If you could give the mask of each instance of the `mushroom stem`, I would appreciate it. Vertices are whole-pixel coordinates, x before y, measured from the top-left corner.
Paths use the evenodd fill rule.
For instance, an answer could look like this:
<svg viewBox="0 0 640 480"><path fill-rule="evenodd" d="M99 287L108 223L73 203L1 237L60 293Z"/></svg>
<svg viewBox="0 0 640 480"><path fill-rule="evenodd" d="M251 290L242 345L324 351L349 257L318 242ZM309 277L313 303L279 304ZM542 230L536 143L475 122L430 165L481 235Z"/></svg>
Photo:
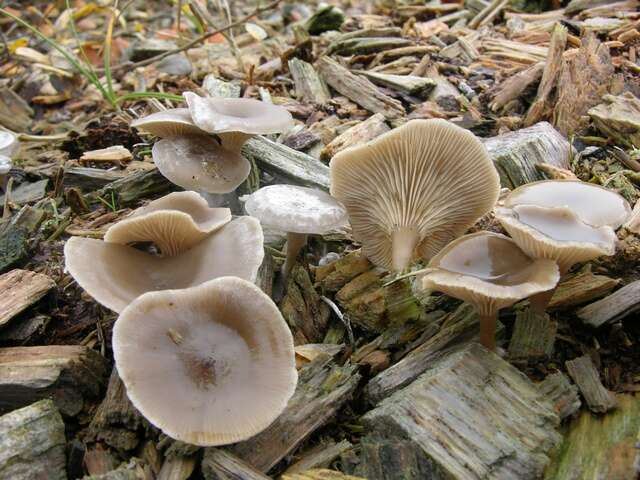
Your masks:
<svg viewBox="0 0 640 480"><path fill-rule="evenodd" d="M497 319L497 312L485 315L480 315L480 343L486 348L491 351L496 351L496 343L495 339Z"/></svg>
<svg viewBox="0 0 640 480"><path fill-rule="evenodd" d="M220 138L222 147L226 150L239 154L244 144L247 140L253 136L253 135L240 132L227 132L215 134Z"/></svg>
<svg viewBox="0 0 640 480"><path fill-rule="evenodd" d="M418 234L414 229L404 227L397 230L392 233L392 267L396 272L400 272L406 269L414 258L414 252L419 240Z"/></svg>
<svg viewBox="0 0 640 480"><path fill-rule="evenodd" d="M536 294L529 298L530 310L534 313L540 315L544 314L550 301L553 296L555 292L556 288L555 288Z"/></svg>
<svg viewBox="0 0 640 480"><path fill-rule="evenodd" d="M285 280L291 271L298 255L307 242L307 235L302 233L288 232L287 234L286 259L282 269L282 275Z"/></svg>

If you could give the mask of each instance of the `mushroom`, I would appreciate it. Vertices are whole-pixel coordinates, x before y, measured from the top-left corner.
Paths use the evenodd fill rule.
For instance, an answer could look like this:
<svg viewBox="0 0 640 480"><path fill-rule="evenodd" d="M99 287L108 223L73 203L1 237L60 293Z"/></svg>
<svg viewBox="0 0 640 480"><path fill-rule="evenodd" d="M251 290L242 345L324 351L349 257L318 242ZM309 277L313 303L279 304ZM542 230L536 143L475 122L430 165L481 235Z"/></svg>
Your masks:
<svg viewBox="0 0 640 480"><path fill-rule="evenodd" d="M530 183L517 188L506 197L502 206L496 208L495 215L505 229L525 253L534 258L542 258L554 260L558 264L561 275L565 275L574 264L591 260L603 255L614 255L617 240L615 229L624 223L630 215L631 209L626 200L618 194L600 186L578 181L564 180L552 180ZM530 298L531 309L538 314L544 312L556 288Z"/></svg>
<svg viewBox="0 0 640 480"><path fill-rule="evenodd" d="M195 125L191 119L191 115L188 108L175 108L154 113L142 118L134 120L131 124L131 126L145 132L161 138L177 137L183 135L205 135L206 133Z"/></svg>
<svg viewBox="0 0 640 480"><path fill-rule="evenodd" d="M422 279L423 288L440 291L474 305L480 317L480 343L489 349L495 351L495 336L497 316L498 311L534 294L548 290L556 285L559 279L558 267L554 261L545 259L533 259L528 256L509 238L504 235L482 231L460 237L449 244L438 254L430 260L427 272Z"/></svg>
<svg viewBox="0 0 640 480"><path fill-rule="evenodd" d="M19 148L19 142L17 137L10 132L0 130L0 190L5 191L7 186L10 171L12 167L12 158L17 152Z"/></svg>
<svg viewBox="0 0 640 480"><path fill-rule="evenodd" d="M204 239L208 235L231 221L231 211L226 208L209 208L206 201L197 192L175 192L153 201L146 205L134 211L131 215L115 224L108 229L104 238L107 242L126 244L137 242L154 242L164 256L170 256L186 250Z"/></svg>
<svg viewBox="0 0 640 480"><path fill-rule="evenodd" d="M361 243L364 253L374 264L389 270L402 271L418 258L428 260L449 242L463 233L481 217L492 209L499 195L499 177L483 144L470 132L443 120L413 120L365 144L352 147L336 154L330 162L331 176L331 194L345 206L348 212L355 239Z"/></svg>
<svg viewBox="0 0 640 480"><path fill-rule="evenodd" d="M73 237L68 240L64 248L66 268L82 288L98 302L116 312L122 311L131 301L145 292L158 290L188 288L222 276L235 276L251 281L255 280L264 255L262 230L258 221L250 217L241 217L231 222L185 251L164 257L153 255L128 246L89 238Z"/></svg>
<svg viewBox="0 0 640 480"><path fill-rule="evenodd" d="M330 195L322 191L309 188L290 185L274 185L261 188L252 194L245 196L241 199L246 201L245 208L248 214L258 219L262 224L287 232L286 259L282 269L284 279L288 276L300 251L306 243L308 234L323 234L341 227L346 224L347 219L344 207Z"/></svg>
<svg viewBox="0 0 640 480"><path fill-rule="evenodd" d="M290 330L273 301L257 287L248 281L233 277L223 277L186 289L144 293L124 309L116 321L113 331L113 349L116 367L132 403L150 422L172 438L200 446L222 445L243 440L257 434L271 424L285 408L295 389L297 378L293 340Z"/></svg>
<svg viewBox="0 0 640 480"><path fill-rule="evenodd" d="M0 154L0 190L6 191L9 177L9 173L12 167L12 163L11 158Z"/></svg>

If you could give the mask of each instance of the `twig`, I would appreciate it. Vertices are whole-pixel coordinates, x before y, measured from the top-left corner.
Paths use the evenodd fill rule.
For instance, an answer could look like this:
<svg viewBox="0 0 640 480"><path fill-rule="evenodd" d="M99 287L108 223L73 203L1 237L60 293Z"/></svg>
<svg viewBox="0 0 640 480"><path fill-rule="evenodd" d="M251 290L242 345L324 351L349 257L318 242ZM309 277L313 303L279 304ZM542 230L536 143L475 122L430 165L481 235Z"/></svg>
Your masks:
<svg viewBox="0 0 640 480"><path fill-rule="evenodd" d="M320 295L321 301L324 301L332 310L340 320L344 324L347 331L347 335L349 339L350 344L354 345L355 341L350 321L347 316L342 313L336 304L331 300L325 296Z"/></svg>

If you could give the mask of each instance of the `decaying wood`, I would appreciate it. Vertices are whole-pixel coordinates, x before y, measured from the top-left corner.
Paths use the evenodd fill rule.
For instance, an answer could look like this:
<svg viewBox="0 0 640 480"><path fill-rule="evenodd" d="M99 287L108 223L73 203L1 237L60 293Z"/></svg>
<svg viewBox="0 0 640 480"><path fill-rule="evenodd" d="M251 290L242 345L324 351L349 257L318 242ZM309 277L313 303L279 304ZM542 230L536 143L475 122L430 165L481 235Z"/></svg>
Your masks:
<svg viewBox="0 0 640 480"><path fill-rule="evenodd" d="M24 270L16 269L0 276L0 291L2 294L0 297L0 326L4 325L17 315L39 300L51 289L55 287L55 283L51 278L46 275Z"/></svg>
<svg viewBox="0 0 640 480"><path fill-rule="evenodd" d="M333 357L344 350L345 344L318 343L314 344L303 344L294 346L296 364L296 368L300 369L305 365L313 361L319 357L326 357L326 355Z"/></svg>
<svg viewBox="0 0 640 480"><path fill-rule="evenodd" d="M498 89L495 93L490 107L495 113L512 101L520 97L531 87L540 81L545 65L542 61L527 68L508 78L499 85Z"/></svg>
<svg viewBox="0 0 640 480"><path fill-rule="evenodd" d="M368 480L361 477L346 475L337 471L325 469L312 469L302 473L284 474L281 478L281 480Z"/></svg>
<svg viewBox="0 0 640 480"><path fill-rule="evenodd" d="M583 322L596 328L611 322L625 317L640 310L640 280L631 283L618 290L612 294L602 299L588 305L577 311L577 315Z"/></svg>
<svg viewBox="0 0 640 480"><path fill-rule="evenodd" d="M392 37L358 37L354 38L344 38L332 43L332 47L331 52L340 55L356 55L376 53L385 50L389 50L398 48L407 47L413 43L409 40L404 38Z"/></svg>
<svg viewBox="0 0 640 480"><path fill-rule="evenodd" d="M582 271L562 281L558 286L548 306L551 309L562 309L577 305L585 304L598 298L602 297L611 291L619 284L619 280L613 279L607 276L594 274L590 271Z"/></svg>
<svg viewBox="0 0 640 480"><path fill-rule="evenodd" d="M400 102L382 93L375 85L365 78L353 74L347 69L334 60L326 56L319 59L317 63L320 74L327 84L343 95L364 108L374 113L380 113L389 119L398 118L405 114L405 110Z"/></svg>
<svg viewBox="0 0 640 480"><path fill-rule="evenodd" d="M34 114L33 110L23 98L11 89L7 87L0 88L0 124L15 132L22 132L27 131L33 122L32 118Z"/></svg>
<svg viewBox="0 0 640 480"><path fill-rule="evenodd" d="M161 468L156 479L157 480L186 480L190 478L196 466L196 458L194 457L174 456L166 459Z"/></svg>
<svg viewBox="0 0 640 480"><path fill-rule="evenodd" d="M420 447L413 442L395 438L389 439L373 433L362 438L360 444L360 463L355 473L369 480L419 480L431 478L433 468L431 460L425 456Z"/></svg>
<svg viewBox="0 0 640 480"><path fill-rule="evenodd" d="M9 198L11 202L16 205L22 205L40 200L45 197L47 187L49 183L49 179L44 179L36 182L23 182L17 187L12 189ZM6 196L7 195L3 194L0 197L0 205L4 205Z"/></svg>
<svg viewBox="0 0 640 480"><path fill-rule="evenodd" d="M216 448L209 448L205 450L202 462L202 474L206 480L268 480L269 478L228 451Z"/></svg>
<svg viewBox="0 0 640 480"><path fill-rule="evenodd" d="M373 82L400 92L410 95L416 96L420 98L427 98L436 86L436 82L429 78L422 77L411 75L397 75L366 71L358 71L358 74L363 75Z"/></svg>
<svg viewBox="0 0 640 480"><path fill-rule="evenodd" d="M296 95L298 99L308 102L323 104L332 98L325 83L319 76L313 65L296 58L292 58L288 63L289 69L295 83L296 91Z"/></svg>
<svg viewBox="0 0 640 480"><path fill-rule="evenodd" d="M313 447L310 451L302 452L299 456L300 458L285 471L284 474L300 473L312 469L329 467L332 461L345 452L351 450L354 446L347 440L343 440L339 442L331 442Z"/></svg>
<svg viewBox="0 0 640 480"><path fill-rule="evenodd" d="M37 230L45 218L45 212L44 210L25 205L11 220L7 225L0 225L0 273L4 272L28 256L30 250L35 247L37 240Z"/></svg>
<svg viewBox="0 0 640 480"><path fill-rule="evenodd" d="M549 403L530 380L511 365L478 344L470 344L430 364L428 370L413 383L382 401L375 409L364 415L363 422L368 429L386 438L400 438L413 442L431 460L431 472L426 478L455 478L534 479L540 477L548 460L547 452L562 439L555 429L560 421Z"/></svg>
<svg viewBox="0 0 640 480"><path fill-rule="evenodd" d="M128 149L121 145L114 145L107 148L89 151L83 153L79 160L81 162L95 161L96 162L110 162L117 163L129 161L133 158L131 153Z"/></svg>
<svg viewBox="0 0 640 480"><path fill-rule="evenodd" d="M26 407L11 412L0 417L0 478L9 480L33 480L37 479L60 480L66 480L65 427L60 414L51 400L42 400Z"/></svg>
<svg viewBox="0 0 640 480"><path fill-rule="evenodd" d="M584 356L565 362L566 367L569 374L575 382L584 397L587 404L592 411L598 413L604 413L615 408L617 404L615 395L604 387L600 381L599 374L594 365L589 354Z"/></svg>
<svg viewBox="0 0 640 480"><path fill-rule="evenodd" d="M338 152L352 146L365 143L390 130L382 114L374 114L366 120L346 130L330 142L321 152L321 158L326 161L330 159Z"/></svg>
<svg viewBox="0 0 640 480"><path fill-rule="evenodd" d="M634 96L631 92L626 92L621 95L616 96L612 95L606 95L601 98L604 102L590 109L588 113L597 128L606 136L613 139L617 142L631 147L640 145L640 100Z"/></svg>
<svg viewBox="0 0 640 480"><path fill-rule="evenodd" d="M576 413L580 409L581 401L578 392L578 388L572 384L565 374L560 372L549 375L541 382L537 385L544 397L552 403L556 412L562 420Z"/></svg>
<svg viewBox="0 0 640 480"><path fill-rule="evenodd" d="M262 472L266 472L299 446L309 435L329 421L353 393L360 379L355 366L347 364L340 366L333 363L330 356L314 360L300 371L296 392L289 402L285 410L267 429L248 440L231 446L230 451Z"/></svg>
<svg viewBox="0 0 640 480"><path fill-rule="evenodd" d="M126 176L122 171L111 171L102 169L85 167L69 167L64 169L63 182L65 188L75 187L85 191L92 191L101 188L110 183L120 179Z"/></svg>
<svg viewBox="0 0 640 480"><path fill-rule="evenodd" d="M315 267L315 281L320 286L323 291L334 292L338 291L350 281L359 275L371 269L372 265L367 258L363 255L361 250L357 250L341 257L341 258L324 266Z"/></svg>
<svg viewBox="0 0 640 480"><path fill-rule="evenodd" d="M175 189L174 185L156 169L134 173L105 185L104 187L91 194L86 196L96 202L99 197L111 202L112 194L118 206L126 206L135 204L141 200L155 197L169 192Z"/></svg>
<svg viewBox="0 0 640 480"><path fill-rule="evenodd" d="M548 179L553 180L579 180L577 176L570 170L562 168L546 163L536 163L536 168L545 175Z"/></svg>
<svg viewBox="0 0 640 480"><path fill-rule="evenodd" d="M528 309L516 313L516 318L512 335L509 345L509 356L514 359L534 359L547 358L552 355L558 326L557 322L553 321L547 314L537 314Z"/></svg>
<svg viewBox="0 0 640 480"><path fill-rule="evenodd" d="M626 224L625 222L624 228L636 234L636 235L640 235L640 201L636 201L636 203L634 207L631 215Z"/></svg>
<svg viewBox="0 0 640 480"><path fill-rule="evenodd" d="M100 394L108 373L106 360L96 352L84 346L41 346L37 347L14 347L0 349L0 412L27 405L41 398L52 398L63 415L72 416L78 414L84 406L84 398L95 398Z"/></svg>

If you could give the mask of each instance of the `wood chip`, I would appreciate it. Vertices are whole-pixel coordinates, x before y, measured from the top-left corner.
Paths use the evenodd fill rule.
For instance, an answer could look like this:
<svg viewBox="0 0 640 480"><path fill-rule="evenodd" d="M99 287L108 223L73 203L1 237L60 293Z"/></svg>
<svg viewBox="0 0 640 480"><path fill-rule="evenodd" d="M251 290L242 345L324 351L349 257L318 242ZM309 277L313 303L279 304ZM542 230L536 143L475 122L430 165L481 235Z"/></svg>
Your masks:
<svg viewBox="0 0 640 480"><path fill-rule="evenodd" d="M541 315L533 313L529 310L517 312L513 332L509 346L509 357L515 359L525 359L529 360L545 358L549 358L553 353L554 345L558 324L545 314Z"/></svg>
<svg viewBox="0 0 640 480"><path fill-rule="evenodd" d="M563 309L574 306L584 304L604 296L614 289L620 281L603 275L596 275L589 271L584 271L571 276L559 284L548 306L551 309Z"/></svg>
<svg viewBox="0 0 640 480"><path fill-rule="evenodd" d="M115 145L107 148L89 151L84 152L80 158L81 162L95 161L96 162L114 162L116 163L125 162L132 159L132 154L128 149L121 145Z"/></svg>
<svg viewBox="0 0 640 480"><path fill-rule="evenodd" d="M202 473L205 480L237 479L238 480L269 480L270 477L266 476L228 451L215 448L207 448L202 459Z"/></svg>
<svg viewBox="0 0 640 480"><path fill-rule="evenodd" d="M598 413L604 413L616 407L617 403L615 395L606 389L602 384L598 373L589 354L566 362L565 363L569 374L575 382L583 395L587 404L592 411Z"/></svg>
<svg viewBox="0 0 640 480"><path fill-rule="evenodd" d="M378 113L373 115L363 122L359 123L345 131L325 146L321 153L321 158L326 161L331 159L336 153L349 147L367 142L390 130L386 123L383 115Z"/></svg>
<svg viewBox="0 0 640 480"><path fill-rule="evenodd" d="M559 416L561 420L573 415L580 409L581 403L577 387L573 385L565 374L561 372L557 372L547 376L544 380L537 385L543 395L553 403L555 411Z"/></svg>
<svg viewBox="0 0 640 480"><path fill-rule="evenodd" d="M588 305L577 311L577 316L585 323L597 328L605 324L625 317L639 310L640 310L640 279L627 285L601 300L595 302Z"/></svg>
<svg viewBox="0 0 640 480"><path fill-rule="evenodd" d="M0 326L4 325L17 315L39 300L50 290L55 287L55 283L51 278L46 275L25 270L15 269L0 276L0 290L3 294L0 297Z"/></svg>
<svg viewBox="0 0 640 480"><path fill-rule="evenodd" d="M296 91L296 97L303 101L321 104L328 102L331 98L328 88L324 81L320 78L313 65L296 58L292 58L288 63L289 69L295 83Z"/></svg>
<svg viewBox="0 0 640 480"><path fill-rule="evenodd" d="M602 98L604 102L588 110L589 115L593 121L595 126L606 136L613 138L618 142L631 147L640 145L640 100L634 96L631 92L625 92L624 94L616 96L612 95L606 95Z"/></svg>

